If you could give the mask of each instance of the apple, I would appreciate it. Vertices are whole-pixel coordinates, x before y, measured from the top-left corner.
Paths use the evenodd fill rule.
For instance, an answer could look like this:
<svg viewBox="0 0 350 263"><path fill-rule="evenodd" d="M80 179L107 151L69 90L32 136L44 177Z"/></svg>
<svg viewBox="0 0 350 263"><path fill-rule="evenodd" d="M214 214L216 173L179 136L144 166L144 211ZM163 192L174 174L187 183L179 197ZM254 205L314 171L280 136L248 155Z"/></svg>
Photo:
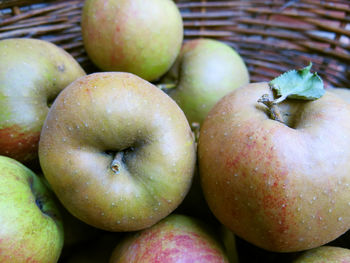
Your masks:
<svg viewBox="0 0 350 263"><path fill-rule="evenodd" d="M295 260L292 262L295 263L346 263L350 262L350 250L345 248L329 246L323 246L309 250L305 252Z"/></svg>
<svg viewBox="0 0 350 263"><path fill-rule="evenodd" d="M147 263L160 262L164 263L177 262L200 262L202 263L229 262L225 253L225 249L213 230L209 225L204 224L201 220L178 214L172 214L151 227L135 233L130 233L130 235L120 241L114 250L110 259L109 263L134 263L138 262Z"/></svg>
<svg viewBox="0 0 350 263"><path fill-rule="evenodd" d="M4 156L0 156L0 220L1 224L0 237L0 262L6 263L33 262L41 263L52 262L57 262L60 255L63 244L63 227L59 212L53 199L52 193L45 186L41 181L39 177L26 167L14 159Z"/></svg>
<svg viewBox="0 0 350 263"><path fill-rule="evenodd" d="M223 42L216 40L202 38L189 41L184 44L176 61L169 71L161 81L166 87L173 84L173 87L165 91L177 102L184 112L190 124L195 123L202 123L209 111L219 99L233 90L249 83L249 73L245 64L241 56L232 48Z"/></svg>
<svg viewBox="0 0 350 263"><path fill-rule="evenodd" d="M41 134L39 145L39 159L44 175L61 202L74 216L88 224L107 231L131 231L138 230L151 226L172 212L183 200L191 185L196 159L196 147L193 134L184 114L175 102L167 95L152 84L131 73L113 72L91 74L75 81L61 92L50 109Z"/></svg>
<svg viewBox="0 0 350 263"><path fill-rule="evenodd" d="M50 105L59 92L75 79L84 75L84 71L71 55L70 55L62 49L51 43L43 40L19 38L0 40L0 155L4 155L15 159L26 164L37 158L38 143L42 126Z"/></svg>
<svg viewBox="0 0 350 263"><path fill-rule="evenodd" d="M288 98L277 104L284 121L271 119L269 110L260 102L264 94L272 97L271 83L262 82L249 84L234 91L222 98L209 113L202 126L199 138L198 151L201 184L206 199L210 208L219 221L240 237L259 247L276 252L295 252L320 246L335 239L347 231L350 226L350 150L350 105L332 93L320 90L321 98L310 101ZM292 87L298 88L302 87L293 83ZM271 104L275 106L279 98ZM306 73L302 69L301 76ZM286 79L285 83L292 83Z"/></svg>
<svg viewBox="0 0 350 263"><path fill-rule="evenodd" d="M183 39L183 24L181 15L178 8L172 0L112 0L108 1L90 0L86 0L83 7L81 24L84 46L89 57L98 67L104 71L119 71L130 72L137 75L145 80L152 81L157 79L161 76L171 67L179 53Z"/></svg>

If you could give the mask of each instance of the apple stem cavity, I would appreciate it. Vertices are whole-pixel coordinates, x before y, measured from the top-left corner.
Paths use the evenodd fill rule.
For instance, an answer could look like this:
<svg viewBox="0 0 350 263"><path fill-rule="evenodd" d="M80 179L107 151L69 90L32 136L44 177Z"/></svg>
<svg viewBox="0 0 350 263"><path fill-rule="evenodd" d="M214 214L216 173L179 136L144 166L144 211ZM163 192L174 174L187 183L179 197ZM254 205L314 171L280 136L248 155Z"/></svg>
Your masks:
<svg viewBox="0 0 350 263"><path fill-rule="evenodd" d="M40 198L36 198L35 202L39 209L43 212L43 203L41 199Z"/></svg>
<svg viewBox="0 0 350 263"><path fill-rule="evenodd" d="M281 101L279 101L272 99L271 98L269 94L265 94L257 101L260 103L264 104L268 108L270 115L271 119L284 123L284 120L282 115L277 104Z"/></svg>
<svg viewBox="0 0 350 263"><path fill-rule="evenodd" d="M257 101L267 106L270 112L270 117L273 119L284 123L283 118L277 106L277 104L287 99L296 99L309 101L318 99L323 96L325 92L323 82L316 72L311 74L312 63L310 62L308 66L298 70L291 70L284 73L270 81L269 85L274 97L275 94L280 97L271 99L271 96L267 94L262 95L262 97Z"/></svg>
<svg viewBox="0 0 350 263"><path fill-rule="evenodd" d="M119 151L121 152L117 152L112 162L110 167L111 169L115 174L119 174L121 169L122 163L122 161L124 153L123 151Z"/></svg>

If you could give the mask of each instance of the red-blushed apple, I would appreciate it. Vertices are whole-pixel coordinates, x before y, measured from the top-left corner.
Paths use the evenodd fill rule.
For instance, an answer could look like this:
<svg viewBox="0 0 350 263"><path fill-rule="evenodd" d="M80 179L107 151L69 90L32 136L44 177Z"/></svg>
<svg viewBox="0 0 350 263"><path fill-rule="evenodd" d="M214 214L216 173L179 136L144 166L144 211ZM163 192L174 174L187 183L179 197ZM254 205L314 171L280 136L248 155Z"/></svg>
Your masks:
<svg viewBox="0 0 350 263"><path fill-rule="evenodd" d="M118 244L114 250L109 262L114 263L173 263L177 262L200 263L210 263L229 262L226 255L223 245L216 234L210 226L205 224L200 220L187 216L176 214L172 214L151 227L135 233L132 233Z"/></svg>
<svg viewBox="0 0 350 263"><path fill-rule="evenodd" d="M84 75L84 71L72 56L57 46L49 42L36 39L15 38L0 41L0 155L4 155L15 159L26 164L37 158L38 143L42 126L51 103L61 90L74 80Z"/></svg>
<svg viewBox="0 0 350 263"><path fill-rule="evenodd" d="M299 257L295 260L294 259L293 263L349 263L350 261L350 250L345 248L328 246L323 246L316 248L306 251Z"/></svg>
<svg viewBox="0 0 350 263"><path fill-rule="evenodd" d="M165 88L171 85L175 86L165 91L178 103L184 112L190 124L195 123L201 123L215 103L225 95L235 89L249 83L249 72L241 56L232 48L223 42L216 40L203 38L188 41L183 45L180 53L176 61L168 72L161 81Z"/></svg>
<svg viewBox="0 0 350 263"><path fill-rule="evenodd" d="M254 83L235 90L219 101L208 115L201 128L198 148L201 182L204 194L209 206L218 220L243 239L265 249L278 252L294 252L317 247L335 239L348 230L350 226L350 150L350 105L333 94L319 90L319 94L324 94L321 98L310 101L287 99L277 105L283 118L274 120L269 116L272 112L259 102L264 94L273 97L272 83ZM302 70L299 75L303 76L309 74ZM275 107L278 99L270 105ZM313 78L311 83L318 82ZM293 84L293 87L301 87ZM286 80L287 84L292 82Z"/></svg>
<svg viewBox="0 0 350 263"><path fill-rule="evenodd" d="M171 0L113 0L107 1L91 0L87 0L84 5L81 24L84 46L90 59L103 71L119 71L130 72L137 75L142 78L151 81L156 80L166 72L172 65L179 53L183 39L183 28L182 17L175 3Z"/></svg>
<svg viewBox="0 0 350 263"><path fill-rule="evenodd" d="M55 203L51 192L32 171L14 159L0 155L0 251L0 262L5 263L23 263L21 262L52 263L57 262L60 255L63 244L63 227L59 212Z"/></svg>
<svg viewBox="0 0 350 263"><path fill-rule="evenodd" d="M39 159L44 174L55 193L68 211L81 220L93 226L109 231L127 231L138 230L151 226L172 212L183 200L191 185L196 159L196 147L193 134L184 114L175 102L167 95L152 84L130 73L106 72L108 73L95 73L79 79L64 89L56 99L50 109L41 134L39 145Z"/></svg>

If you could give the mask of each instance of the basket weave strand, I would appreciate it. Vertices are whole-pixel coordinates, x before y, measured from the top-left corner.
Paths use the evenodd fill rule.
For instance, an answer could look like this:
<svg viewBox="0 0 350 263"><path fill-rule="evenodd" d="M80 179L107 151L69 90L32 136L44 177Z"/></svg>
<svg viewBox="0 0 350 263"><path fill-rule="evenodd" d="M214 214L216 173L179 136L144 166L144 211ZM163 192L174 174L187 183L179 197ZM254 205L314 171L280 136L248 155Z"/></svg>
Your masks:
<svg viewBox="0 0 350 263"><path fill-rule="evenodd" d="M350 1L338 0L329 1L313 0L299 0L284 1L280 0L266 1L220 1L206 0L194 1L180 0L176 2L183 18L185 41L196 38L205 37L220 40L235 48L241 55L247 64L251 75L251 82L267 81L287 70L306 66L311 61L314 65L313 70L318 72L327 86L347 87L349 78L350 46ZM85 0L58 1L22 0L0 0L0 39L19 37L31 37L48 40L64 48L76 58L88 72L96 70L87 56L83 46L80 24L81 12Z"/></svg>

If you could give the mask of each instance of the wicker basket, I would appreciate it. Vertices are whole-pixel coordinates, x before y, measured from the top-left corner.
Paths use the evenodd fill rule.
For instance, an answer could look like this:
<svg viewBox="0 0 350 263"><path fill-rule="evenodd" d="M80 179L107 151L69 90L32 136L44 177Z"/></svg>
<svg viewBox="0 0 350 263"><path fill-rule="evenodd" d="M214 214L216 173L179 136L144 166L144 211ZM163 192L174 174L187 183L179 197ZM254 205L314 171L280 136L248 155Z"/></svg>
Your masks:
<svg viewBox="0 0 350 263"><path fill-rule="evenodd" d="M185 29L185 40L202 37L218 39L230 45L240 53L248 66L252 82L267 81L287 70L306 66L311 61L314 65L313 70L318 72L323 79L327 87L347 87L350 76L349 72L350 56L350 0L292 0L288 1L280 0L250 0L222 1L206 0L176 0L177 4L183 17ZM84 0L58 0L54 1L32 0L0 0L0 39L19 37L30 37L48 40L62 47L75 57L88 73L98 71L87 56L83 46L80 24L81 12ZM282 257L274 253L268 254L239 239L238 244L242 250L249 251L250 255L241 254L241 262L287 262L288 256Z"/></svg>
<svg viewBox="0 0 350 263"><path fill-rule="evenodd" d="M311 61L314 65L313 70L317 71L324 81L326 86L347 87L349 78L350 46L350 1L344 0L293 0L289 1L275 0L266 1L260 0L245 1L179 0L176 2L184 19L185 33L185 41L194 38L204 37L222 40L236 49L244 59L249 67L252 82L269 80L287 70L306 66ZM80 28L80 16L84 0L57 1L24 0L0 0L0 39L15 37L32 37L48 40L57 44L65 49L74 56L88 72L97 71L89 60L84 50Z"/></svg>

